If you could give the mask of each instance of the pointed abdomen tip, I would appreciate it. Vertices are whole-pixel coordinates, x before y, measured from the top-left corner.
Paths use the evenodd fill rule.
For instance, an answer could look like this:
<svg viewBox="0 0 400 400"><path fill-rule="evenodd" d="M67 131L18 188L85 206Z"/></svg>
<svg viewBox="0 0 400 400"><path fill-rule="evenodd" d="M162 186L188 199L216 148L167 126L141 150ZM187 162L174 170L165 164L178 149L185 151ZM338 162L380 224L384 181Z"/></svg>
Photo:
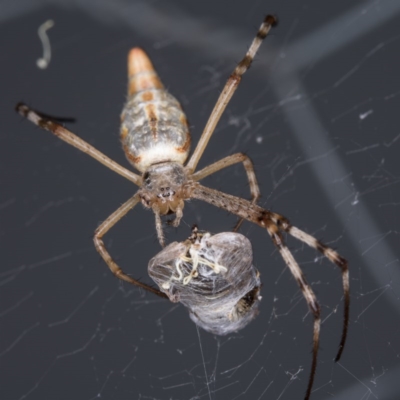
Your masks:
<svg viewBox="0 0 400 400"><path fill-rule="evenodd" d="M128 73L129 81L128 94L131 96L142 91L154 89L163 89L163 85L160 80L150 60L145 51L138 47L136 47L131 49L128 55Z"/></svg>
<svg viewBox="0 0 400 400"><path fill-rule="evenodd" d="M131 49L128 55L128 73L129 77L139 73L145 72L154 71L154 68L150 60L145 51L138 47L136 47Z"/></svg>

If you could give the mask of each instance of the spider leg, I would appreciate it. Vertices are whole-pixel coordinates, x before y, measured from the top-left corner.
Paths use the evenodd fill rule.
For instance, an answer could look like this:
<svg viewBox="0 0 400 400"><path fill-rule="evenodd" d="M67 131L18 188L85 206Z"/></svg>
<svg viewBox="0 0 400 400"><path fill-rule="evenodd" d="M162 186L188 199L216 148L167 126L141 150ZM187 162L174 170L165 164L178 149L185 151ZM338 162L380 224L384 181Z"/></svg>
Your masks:
<svg viewBox="0 0 400 400"><path fill-rule="evenodd" d="M246 172L250 188L251 196L251 201L254 205L259 200L260 196L260 191L254 170L254 166L252 161L246 154L242 153L237 153L226 157L208 166L197 172L192 175L192 179L195 181L199 181L210 175L223 169L229 166L242 162L243 165ZM234 227L233 232L236 232L240 227L244 219L241 218Z"/></svg>
<svg viewBox="0 0 400 400"><path fill-rule="evenodd" d="M284 217L276 213L271 213L271 218L278 226L281 229L297 239L305 243L309 246L319 251L333 263L341 269L342 273L342 280L344 295L344 318L342 334L338 352L335 358L335 362L340 360L346 342L349 319L350 300L349 283L349 273L347 260L342 257L334 250L324 244L314 237L296 227L291 225L289 221Z"/></svg>
<svg viewBox="0 0 400 400"><path fill-rule="evenodd" d="M65 128L50 119L47 118L43 115L31 109L26 105L22 103L18 103L15 110L21 115L36 125L48 131L79 150L89 155L107 167L139 186L141 186L142 178L138 175L121 166L80 138Z"/></svg>
<svg viewBox="0 0 400 400"><path fill-rule="evenodd" d="M168 298L164 293L159 290L141 282L127 275L114 261L106 249L102 239L105 234L124 216L132 209L135 207L140 200L139 194L136 194L123 204L102 223L95 231L94 242L96 249L107 264L113 274L117 277L127 282L142 288L163 298Z"/></svg>
<svg viewBox="0 0 400 400"><path fill-rule="evenodd" d="M220 119L225 109L240 83L242 76L249 68L264 38L266 37L272 26L276 25L277 19L275 16L269 15L266 16L250 46L245 56L236 67L227 81L213 109L198 143L189 161L186 166L186 168L189 173L193 173L214 131L216 126Z"/></svg>
<svg viewBox="0 0 400 400"><path fill-rule="evenodd" d="M277 225L271 220L262 223L266 228L274 244L278 249L287 266L288 266L292 274L295 278L306 300L310 310L314 317L313 340L312 363L305 399L308 400L311 394L317 366L317 359L318 353L321 321L320 314L320 308L315 295L312 289L307 282L302 272L300 267L294 258L288 247L286 245Z"/></svg>
<svg viewBox="0 0 400 400"><path fill-rule="evenodd" d="M317 364L317 358L319 342L320 323L320 310L314 294L312 290L306 282L299 266L290 251L284 243L280 229L285 231L320 251L329 259L337 265L342 268L343 280L343 285L345 296L345 301L344 324L341 343L336 360L340 356L344 347L347 331L349 311L349 278L347 265L347 261L341 257L333 250L324 245L314 238L297 228L291 226L287 219L248 201L216 190L205 187L196 182L192 182L187 185L186 192L187 199L193 198L205 201L218 207L226 210L238 216L256 224L266 229L299 285L314 317L313 352L313 357L309 381L306 394L305 400L308 400L311 393Z"/></svg>

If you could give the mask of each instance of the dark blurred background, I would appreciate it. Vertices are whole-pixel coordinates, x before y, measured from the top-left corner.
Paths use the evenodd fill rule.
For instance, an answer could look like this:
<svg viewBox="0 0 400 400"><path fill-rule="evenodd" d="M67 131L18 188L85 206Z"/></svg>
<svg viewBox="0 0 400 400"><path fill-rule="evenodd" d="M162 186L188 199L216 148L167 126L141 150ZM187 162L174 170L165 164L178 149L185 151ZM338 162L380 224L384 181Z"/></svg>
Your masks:
<svg viewBox="0 0 400 400"><path fill-rule="evenodd" d="M126 54L132 46L141 46L149 53L166 87L182 102L189 118L194 144L199 137L219 93L236 63L242 58L266 13L276 13L281 21L266 40L223 117L200 163L200 167L242 150L253 159L262 193L260 204L288 217L293 223L333 247L349 260L351 283L351 316L347 346L339 363L334 363L342 325L343 299L340 271L317 253L289 237L288 242L319 299L323 315L320 355L312 399L398 399L400 394L399 254L400 192L399 132L400 4L397 0L322 2L318 0L298 1L208 1L0 1L1 95L0 142L0 328L0 399L8 399L227 399L303 399L311 365L312 319L299 288L266 234L256 226L246 223L240 229L253 243L254 265L260 270L263 283L260 316L242 331L222 338L197 330L182 305L175 305L114 279L92 245L93 229L137 190L131 183L17 115L12 108L21 100L47 114L77 118L68 128L118 162L129 167L118 141L119 115L126 97ZM126 272L151 284L146 264L160 249L155 233L153 214L139 206L108 233L104 242ZM237 220L223 211L194 200L187 204L180 228L166 228L168 242L186 239L193 223L214 233L230 230ZM206 185L248 198L249 190L241 164L204 180ZM38 69L36 62L44 53L37 31L49 19L55 24L47 33L51 44L51 61L46 69Z"/></svg>

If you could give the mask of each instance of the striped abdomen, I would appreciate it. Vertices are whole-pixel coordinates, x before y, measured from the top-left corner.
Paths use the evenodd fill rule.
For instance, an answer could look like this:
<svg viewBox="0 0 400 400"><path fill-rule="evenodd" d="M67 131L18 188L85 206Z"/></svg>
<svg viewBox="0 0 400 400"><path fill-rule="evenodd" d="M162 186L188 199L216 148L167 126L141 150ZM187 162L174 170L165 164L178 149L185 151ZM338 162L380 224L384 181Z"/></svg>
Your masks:
<svg viewBox="0 0 400 400"><path fill-rule="evenodd" d="M143 172L151 165L162 162L176 162L183 164L188 156L190 145L190 136L186 118L178 101L165 90L148 57L144 51L138 48L134 48L130 52L128 58L128 74L129 78L128 99L121 116L121 139L127 158L139 171Z"/></svg>

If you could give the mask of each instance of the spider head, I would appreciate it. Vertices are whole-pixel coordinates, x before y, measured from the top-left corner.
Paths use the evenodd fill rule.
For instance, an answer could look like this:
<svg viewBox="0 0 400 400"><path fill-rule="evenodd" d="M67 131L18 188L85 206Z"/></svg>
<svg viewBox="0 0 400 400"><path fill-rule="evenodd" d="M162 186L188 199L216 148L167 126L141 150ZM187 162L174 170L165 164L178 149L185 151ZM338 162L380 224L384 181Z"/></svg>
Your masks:
<svg viewBox="0 0 400 400"><path fill-rule="evenodd" d="M184 204L183 197L183 188L186 181L186 175L183 166L177 163L171 162L166 162L150 166L144 173L142 177L143 182L140 191L140 195L142 203L145 207L150 208L162 215L174 213L178 208L183 209Z"/></svg>

